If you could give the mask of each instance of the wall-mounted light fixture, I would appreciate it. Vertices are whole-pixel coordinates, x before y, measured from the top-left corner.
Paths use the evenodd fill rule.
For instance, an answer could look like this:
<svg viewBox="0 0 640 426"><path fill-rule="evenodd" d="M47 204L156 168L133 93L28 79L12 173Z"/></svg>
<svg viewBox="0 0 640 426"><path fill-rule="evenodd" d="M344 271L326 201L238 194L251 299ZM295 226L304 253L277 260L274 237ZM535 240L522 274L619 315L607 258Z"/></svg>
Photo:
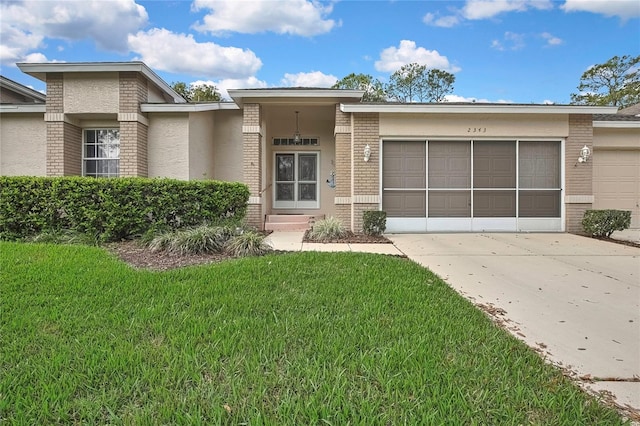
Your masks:
<svg viewBox="0 0 640 426"><path fill-rule="evenodd" d="M580 151L580 155L578 159L578 162L582 163L586 163L590 157L591 153L591 152L590 148L585 145L584 146Z"/></svg>
<svg viewBox="0 0 640 426"><path fill-rule="evenodd" d="M301 135L299 130L298 121L299 111L295 111L296 117L296 131L295 129L293 140L294 138L295 143L299 143L301 140Z"/></svg>
<svg viewBox="0 0 640 426"><path fill-rule="evenodd" d="M371 154L371 149L369 145L370 144L367 144L364 149L364 161L367 162L369 161Z"/></svg>

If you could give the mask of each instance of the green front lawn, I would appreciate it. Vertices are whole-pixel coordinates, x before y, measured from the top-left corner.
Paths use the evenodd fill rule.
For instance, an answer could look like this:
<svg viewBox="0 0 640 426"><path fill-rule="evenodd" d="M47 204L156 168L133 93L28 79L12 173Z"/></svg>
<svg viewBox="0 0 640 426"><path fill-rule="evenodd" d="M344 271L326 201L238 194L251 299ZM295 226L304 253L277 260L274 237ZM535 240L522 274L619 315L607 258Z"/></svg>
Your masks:
<svg viewBox="0 0 640 426"><path fill-rule="evenodd" d="M165 272L135 271L99 248L11 243L0 243L0 422L23 424L79 423L154 424L390 424L622 424L616 412L591 399L519 341L508 335L431 273L405 259L366 254L297 253L250 258Z"/></svg>

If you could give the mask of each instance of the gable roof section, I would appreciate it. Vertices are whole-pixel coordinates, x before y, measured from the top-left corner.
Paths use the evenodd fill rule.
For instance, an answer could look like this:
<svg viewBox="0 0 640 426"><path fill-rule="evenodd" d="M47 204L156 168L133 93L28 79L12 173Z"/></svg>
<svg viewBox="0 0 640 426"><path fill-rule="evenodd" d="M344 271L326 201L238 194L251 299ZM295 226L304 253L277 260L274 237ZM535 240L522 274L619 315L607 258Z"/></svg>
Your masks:
<svg viewBox="0 0 640 426"><path fill-rule="evenodd" d="M640 115L640 103L633 105L618 111L618 114Z"/></svg>
<svg viewBox="0 0 640 426"><path fill-rule="evenodd" d="M5 77L0 75L0 89L3 91L8 91L18 96L12 96L25 99L21 102L7 102L13 104L41 104L46 102L46 95L39 92ZM1 100L2 103L8 103Z"/></svg>
<svg viewBox="0 0 640 426"><path fill-rule="evenodd" d="M144 76L170 98L173 103L184 103L187 101L174 90L152 70L144 62L134 61L132 62L90 62L68 63L18 63L17 66L25 73L46 82L46 73L74 73L81 72L85 73L98 72L139 72Z"/></svg>

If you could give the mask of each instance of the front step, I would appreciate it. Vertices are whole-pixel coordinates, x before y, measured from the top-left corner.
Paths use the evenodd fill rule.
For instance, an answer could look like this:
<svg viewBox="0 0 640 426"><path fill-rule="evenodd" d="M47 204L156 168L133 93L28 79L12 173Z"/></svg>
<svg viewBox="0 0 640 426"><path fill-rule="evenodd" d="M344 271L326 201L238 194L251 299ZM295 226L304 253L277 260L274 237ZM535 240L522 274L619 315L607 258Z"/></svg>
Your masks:
<svg viewBox="0 0 640 426"><path fill-rule="evenodd" d="M318 220L324 219L324 215L307 215L285 214L279 215L267 215L265 223L265 230L278 231L303 231L308 229Z"/></svg>

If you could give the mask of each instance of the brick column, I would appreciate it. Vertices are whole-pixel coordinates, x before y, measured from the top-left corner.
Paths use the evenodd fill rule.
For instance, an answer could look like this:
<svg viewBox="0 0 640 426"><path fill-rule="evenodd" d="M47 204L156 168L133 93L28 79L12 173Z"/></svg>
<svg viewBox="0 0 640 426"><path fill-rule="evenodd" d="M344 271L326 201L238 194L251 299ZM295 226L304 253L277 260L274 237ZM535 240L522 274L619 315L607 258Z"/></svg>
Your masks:
<svg viewBox="0 0 640 426"><path fill-rule="evenodd" d="M46 164L46 176L59 176L80 175L82 171L82 132L80 128L67 121L64 112L64 81L62 73L48 73L46 77L47 90L45 119L46 123L46 147L47 151Z"/></svg>
<svg viewBox="0 0 640 426"><path fill-rule="evenodd" d="M147 102L148 94L147 80L136 72L119 72L119 107L118 120L120 124L120 177L148 177L147 139L148 131L148 121L141 111L140 104Z"/></svg>
<svg viewBox="0 0 640 426"><path fill-rule="evenodd" d="M380 152L379 119L379 113L363 113L353 115L353 174L352 213L352 231L357 232L362 232L362 213L367 210L379 210L380 198L379 194L380 188L379 180L381 163ZM364 162L364 151L367 144L371 150L371 155L368 162Z"/></svg>
<svg viewBox="0 0 640 426"><path fill-rule="evenodd" d="M335 128L334 132L335 136L335 197L334 202L336 206L336 217L346 226L351 228L351 200L352 188L351 181L352 159L351 150L352 138L351 115L340 110L340 106L336 104L335 117Z"/></svg>
<svg viewBox="0 0 640 426"><path fill-rule="evenodd" d="M565 192L564 196L565 208L565 227L567 232L581 234L583 231L581 222L585 211L592 208L593 200L592 179L593 168L591 159L583 164L578 162L580 151L585 145L593 151L593 132L592 115L569 115L569 133L565 147Z"/></svg>
<svg viewBox="0 0 640 426"><path fill-rule="evenodd" d="M247 213L245 219L247 224L261 230L264 224L263 215L261 190L263 189L262 174L262 163L263 147L261 131L261 109L259 104L245 104L243 108L243 181L249 187L250 195Z"/></svg>

